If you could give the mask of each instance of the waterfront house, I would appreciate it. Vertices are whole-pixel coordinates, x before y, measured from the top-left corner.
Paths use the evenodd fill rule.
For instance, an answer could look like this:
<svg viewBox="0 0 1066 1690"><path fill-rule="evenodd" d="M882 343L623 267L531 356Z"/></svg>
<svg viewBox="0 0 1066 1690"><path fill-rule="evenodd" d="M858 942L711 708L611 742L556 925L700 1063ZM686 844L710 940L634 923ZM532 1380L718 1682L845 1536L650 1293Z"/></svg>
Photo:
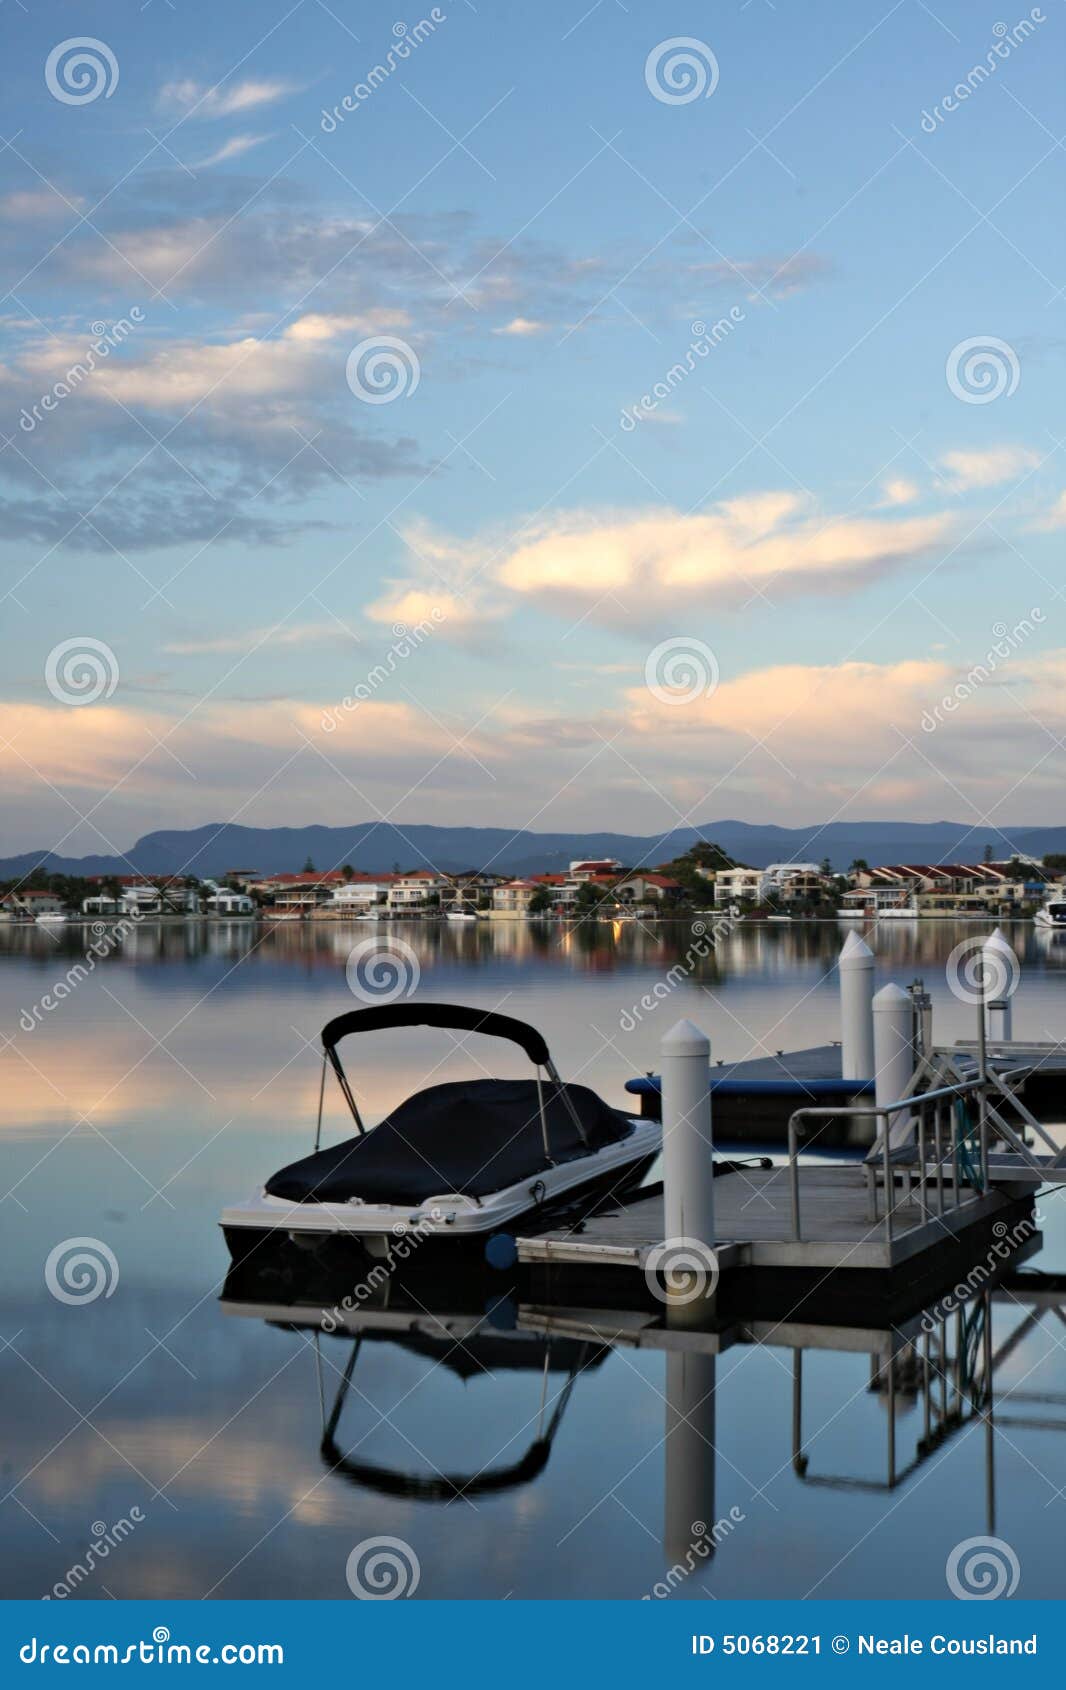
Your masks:
<svg viewBox="0 0 1066 1690"><path fill-rule="evenodd" d="M506 882L507 876L485 872L467 871L444 876L439 892L439 900L442 913L475 913L486 904L490 904L495 890Z"/></svg>
<svg viewBox="0 0 1066 1690"><path fill-rule="evenodd" d="M749 868L737 866L729 869L719 869L714 881L714 900L717 905L729 905L746 900L762 903L771 885L766 869Z"/></svg>
<svg viewBox="0 0 1066 1690"><path fill-rule="evenodd" d="M328 906L330 913L353 914L363 912L372 907L385 905L389 891L396 877L391 874L374 875L354 872L349 879L344 880L332 890Z"/></svg>
<svg viewBox="0 0 1066 1690"><path fill-rule="evenodd" d="M515 879L495 888L492 895L492 909L490 913L493 918L521 918L529 915L531 903L535 896L544 889L535 877L528 879Z"/></svg>
<svg viewBox="0 0 1066 1690"><path fill-rule="evenodd" d="M330 902L335 889L344 884L345 876L341 870L330 870L280 874L263 878L246 888L262 902L276 910L296 914L309 914L315 909Z"/></svg>
<svg viewBox="0 0 1066 1690"><path fill-rule="evenodd" d="M407 874L397 875L390 886L387 897L388 908L399 911L417 911L438 904L445 881L444 877L429 869L420 869Z"/></svg>
<svg viewBox="0 0 1066 1690"><path fill-rule="evenodd" d="M49 891L36 889L20 889L6 894L0 898L0 908L14 917L25 916L35 917L40 914L55 914L62 913L65 907L61 899Z"/></svg>

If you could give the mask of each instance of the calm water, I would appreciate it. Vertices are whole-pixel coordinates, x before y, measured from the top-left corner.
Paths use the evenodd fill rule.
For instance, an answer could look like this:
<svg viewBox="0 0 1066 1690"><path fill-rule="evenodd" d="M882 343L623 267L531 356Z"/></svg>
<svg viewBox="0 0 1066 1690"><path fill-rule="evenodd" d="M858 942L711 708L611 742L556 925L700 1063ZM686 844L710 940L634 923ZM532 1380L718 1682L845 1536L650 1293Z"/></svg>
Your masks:
<svg viewBox="0 0 1066 1690"><path fill-rule="evenodd" d="M419 1597L642 1597L719 1521L715 1555L690 1550L677 1596L942 1596L946 1556L960 1540L994 1529L1019 1558L1022 1596L1061 1597L1066 1474L1066 1348L1055 1298L1015 1291L971 1304L962 1338L964 1387L995 1356L995 1430L968 1410L907 1475L927 1431L920 1356L904 1355L895 1372L893 1414L874 1338L833 1328L810 1336L800 1367L791 1325L742 1323L716 1360L595 1342L578 1327L546 1340L551 1315L509 1295L505 1282L418 1282L409 1299L379 1300L353 1362L353 1339L282 1324L301 1287L278 1281L255 1306L222 1296L228 1259L216 1222L222 1202L250 1194L270 1171L312 1147L321 1023L355 1003L344 974L349 951L375 931L364 924L264 930L219 924L195 928L143 926L50 1012L35 1006L85 949L81 936L0 927L0 1066L4 1129L0 1379L4 1595L41 1597L122 1520L133 1527L76 1589L78 1597L347 1597L346 1564L355 1544L380 1535L403 1540L420 1565ZM686 929L596 928L574 932L483 925L391 928L414 951L421 996L501 1009L540 1026L562 1071L620 1103L626 1078L657 1064L657 1041L680 1014L701 1022L726 1061L836 1037L835 924L741 929L639 1021L632 1009L686 950ZM524 1069L492 1041L458 1051L445 1033L387 1034L347 1047L362 1107L372 1117L427 1081ZM972 925L881 926L874 941L884 979L926 978L939 1042L973 1034L973 1014L947 990L944 962ZM1066 948L1021 925L1009 932L1025 969L1014 1012L1017 1033L1051 1039L1066 1029ZM44 1277L52 1247L72 1238L100 1241L118 1264L109 1295L64 1304ZM1044 1245L1025 1267L1066 1273L1061 1201L1042 1199ZM433 1499L441 1475L485 1475L458 1501ZM797 1407L806 1464L792 1462ZM893 1428L897 1484L885 1489ZM327 1130L347 1130L334 1108Z"/></svg>

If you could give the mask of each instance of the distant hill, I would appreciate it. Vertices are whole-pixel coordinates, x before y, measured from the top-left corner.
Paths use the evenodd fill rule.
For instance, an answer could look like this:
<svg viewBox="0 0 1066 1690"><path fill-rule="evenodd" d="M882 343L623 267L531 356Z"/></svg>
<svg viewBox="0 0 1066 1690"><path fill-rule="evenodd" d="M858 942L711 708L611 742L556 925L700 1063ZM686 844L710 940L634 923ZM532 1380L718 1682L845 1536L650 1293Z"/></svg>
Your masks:
<svg viewBox="0 0 1066 1690"><path fill-rule="evenodd" d="M449 872L477 868L518 875L563 869L575 858L615 857L628 865L653 865L676 856L701 839L716 842L735 859L760 868L774 861L828 859L841 872L857 857L875 865L887 862L979 861L988 843L998 856L1066 853L1066 827L1020 827L996 831L949 822L839 822L792 829L726 819L650 836L635 836L614 832L535 833L523 830L367 823L346 827L252 828L217 822L194 829L152 832L135 842L125 859L111 856L61 857L46 851L26 852L0 860L0 877L8 879L28 874L34 867L74 875L187 872L199 876L217 876L232 868L254 869L266 874L301 869L309 856L319 870L349 864L356 870L383 871L430 865Z"/></svg>

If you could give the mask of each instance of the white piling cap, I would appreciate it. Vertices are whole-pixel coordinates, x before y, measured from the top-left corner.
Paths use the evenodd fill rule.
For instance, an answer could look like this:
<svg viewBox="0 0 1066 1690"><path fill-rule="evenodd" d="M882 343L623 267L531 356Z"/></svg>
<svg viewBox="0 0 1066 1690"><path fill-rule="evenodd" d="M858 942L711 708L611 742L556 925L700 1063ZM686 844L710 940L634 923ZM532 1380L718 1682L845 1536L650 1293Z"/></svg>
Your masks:
<svg viewBox="0 0 1066 1690"><path fill-rule="evenodd" d="M848 933L838 959L838 965L842 967L865 968L872 968L874 963L874 953L858 933L852 931Z"/></svg>
<svg viewBox="0 0 1066 1690"><path fill-rule="evenodd" d="M896 984L889 982L873 997L873 1011L896 1011L902 1004L910 1008L911 1000L910 995Z"/></svg>
<svg viewBox="0 0 1066 1690"><path fill-rule="evenodd" d="M709 1059L711 1046L709 1037L690 1020L682 1019L663 1037L660 1048L661 1052L664 1056L702 1056Z"/></svg>

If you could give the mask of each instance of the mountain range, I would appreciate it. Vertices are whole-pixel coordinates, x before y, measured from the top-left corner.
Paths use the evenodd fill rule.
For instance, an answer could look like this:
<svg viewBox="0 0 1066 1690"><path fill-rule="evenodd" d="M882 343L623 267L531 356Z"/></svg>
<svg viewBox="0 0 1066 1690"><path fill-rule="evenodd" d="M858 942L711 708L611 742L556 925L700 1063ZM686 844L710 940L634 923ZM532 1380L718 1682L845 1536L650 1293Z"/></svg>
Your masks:
<svg viewBox="0 0 1066 1690"><path fill-rule="evenodd" d="M516 875L559 871L578 858L615 858L628 866L651 866L672 859L700 840L717 842L732 858L756 868L777 861L828 860L840 872L858 857L869 863L979 861L990 844L996 858L1066 852L1066 827L976 828L955 822L835 822L792 829L725 819L645 837L609 831L536 833L520 829L366 823L339 827L256 828L214 822L194 829L153 831L139 839L124 857L98 855L74 858L37 850L0 858L0 879L20 878L39 866L50 872L76 875L185 873L217 877L234 868L269 874L302 869L308 857L321 870L350 864L353 869L374 872L430 866L449 873L474 868Z"/></svg>

